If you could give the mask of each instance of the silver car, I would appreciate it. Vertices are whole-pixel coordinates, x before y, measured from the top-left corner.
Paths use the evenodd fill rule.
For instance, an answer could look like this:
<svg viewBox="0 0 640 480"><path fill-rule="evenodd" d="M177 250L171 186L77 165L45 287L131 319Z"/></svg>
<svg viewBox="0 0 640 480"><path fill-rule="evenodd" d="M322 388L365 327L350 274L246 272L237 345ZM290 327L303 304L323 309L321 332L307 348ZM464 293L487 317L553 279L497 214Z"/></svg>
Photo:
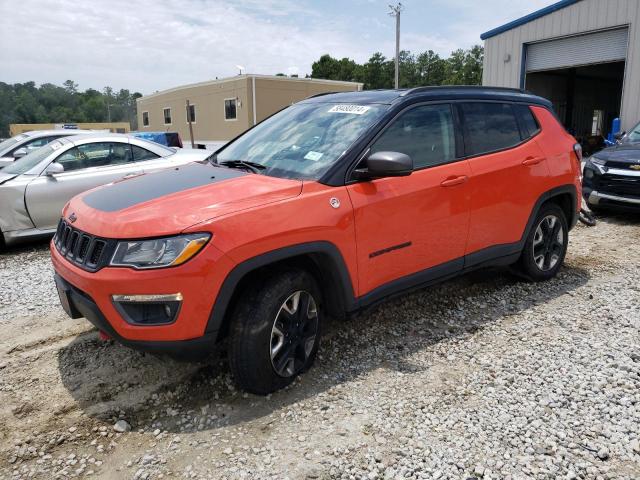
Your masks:
<svg viewBox="0 0 640 480"><path fill-rule="evenodd" d="M82 134L95 133L89 130L69 129L57 129L55 130L43 130L26 132L5 140L0 143L0 168L13 163L16 160L45 145L54 140L64 137Z"/></svg>
<svg viewBox="0 0 640 480"><path fill-rule="evenodd" d="M213 152L205 150L178 150L127 135L113 134L92 134L57 139L0 170L0 244L11 245L27 239L54 234L63 207L70 198L86 190L124 178L205 159Z"/></svg>

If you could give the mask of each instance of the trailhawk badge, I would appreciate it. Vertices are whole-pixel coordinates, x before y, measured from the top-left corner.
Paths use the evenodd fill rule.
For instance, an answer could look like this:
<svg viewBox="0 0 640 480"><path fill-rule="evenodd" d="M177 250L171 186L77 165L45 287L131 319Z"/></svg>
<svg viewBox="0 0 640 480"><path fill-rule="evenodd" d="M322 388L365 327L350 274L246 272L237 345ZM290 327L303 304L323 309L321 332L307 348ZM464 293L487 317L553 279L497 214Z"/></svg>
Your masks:
<svg viewBox="0 0 640 480"><path fill-rule="evenodd" d="M75 213L71 213L71 214L68 218L68 220L72 223L74 223L77 219L77 217Z"/></svg>

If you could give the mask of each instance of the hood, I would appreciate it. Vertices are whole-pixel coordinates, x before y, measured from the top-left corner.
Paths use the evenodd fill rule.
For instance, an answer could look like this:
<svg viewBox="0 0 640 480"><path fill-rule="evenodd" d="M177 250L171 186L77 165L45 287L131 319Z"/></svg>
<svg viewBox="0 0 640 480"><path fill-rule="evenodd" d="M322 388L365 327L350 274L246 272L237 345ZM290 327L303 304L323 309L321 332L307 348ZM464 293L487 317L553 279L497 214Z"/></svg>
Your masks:
<svg viewBox="0 0 640 480"><path fill-rule="evenodd" d="M302 181L282 179L199 163L192 163L184 166L169 169L124 180L92 190L73 198L63 211L63 215L67 217L74 213L77 218L73 226L95 235L111 238L136 238L168 235L177 233L195 224L235 212L297 196L301 193Z"/></svg>
<svg viewBox="0 0 640 480"><path fill-rule="evenodd" d="M1 185L16 177L18 175L16 174L3 173L1 169L0 172L0 185Z"/></svg>
<svg viewBox="0 0 640 480"><path fill-rule="evenodd" d="M640 163L640 144L622 144L610 147L609 147L593 155L595 157L607 161L612 161L631 164L636 163Z"/></svg>

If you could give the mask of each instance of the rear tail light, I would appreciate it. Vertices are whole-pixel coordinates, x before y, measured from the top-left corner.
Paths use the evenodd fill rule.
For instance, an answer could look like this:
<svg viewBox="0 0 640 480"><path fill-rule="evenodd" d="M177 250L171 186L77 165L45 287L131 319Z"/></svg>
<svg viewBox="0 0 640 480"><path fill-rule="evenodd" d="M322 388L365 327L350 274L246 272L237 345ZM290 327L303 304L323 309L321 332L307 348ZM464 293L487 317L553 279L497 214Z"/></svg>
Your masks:
<svg viewBox="0 0 640 480"><path fill-rule="evenodd" d="M581 145L579 143L575 143L573 147L575 155L576 155L578 161L581 162L582 162L583 158L582 149Z"/></svg>
<svg viewBox="0 0 640 480"><path fill-rule="evenodd" d="M583 156L582 148L580 144L581 143L575 143L573 147L577 162L577 166L579 174L579 179L582 184L583 176L583 170L582 166Z"/></svg>

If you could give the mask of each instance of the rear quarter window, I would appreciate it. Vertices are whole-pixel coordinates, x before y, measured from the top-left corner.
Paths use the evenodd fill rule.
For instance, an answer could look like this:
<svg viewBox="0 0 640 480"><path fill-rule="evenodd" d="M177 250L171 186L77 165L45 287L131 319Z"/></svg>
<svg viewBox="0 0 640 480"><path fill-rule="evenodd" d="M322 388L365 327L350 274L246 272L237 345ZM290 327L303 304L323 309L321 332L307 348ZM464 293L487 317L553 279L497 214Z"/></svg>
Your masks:
<svg viewBox="0 0 640 480"><path fill-rule="evenodd" d="M541 130L529 106L525 105L514 105L513 107L517 117L520 124L521 133L522 141L532 137L537 134Z"/></svg>
<svg viewBox="0 0 640 480"><path fill-rule="evenodd" d="M478 155L509 148L519 144L522 140L514 110L510 104L500 103L464 103L460 104L464 128L465 152L467 156Z"/></svg>

